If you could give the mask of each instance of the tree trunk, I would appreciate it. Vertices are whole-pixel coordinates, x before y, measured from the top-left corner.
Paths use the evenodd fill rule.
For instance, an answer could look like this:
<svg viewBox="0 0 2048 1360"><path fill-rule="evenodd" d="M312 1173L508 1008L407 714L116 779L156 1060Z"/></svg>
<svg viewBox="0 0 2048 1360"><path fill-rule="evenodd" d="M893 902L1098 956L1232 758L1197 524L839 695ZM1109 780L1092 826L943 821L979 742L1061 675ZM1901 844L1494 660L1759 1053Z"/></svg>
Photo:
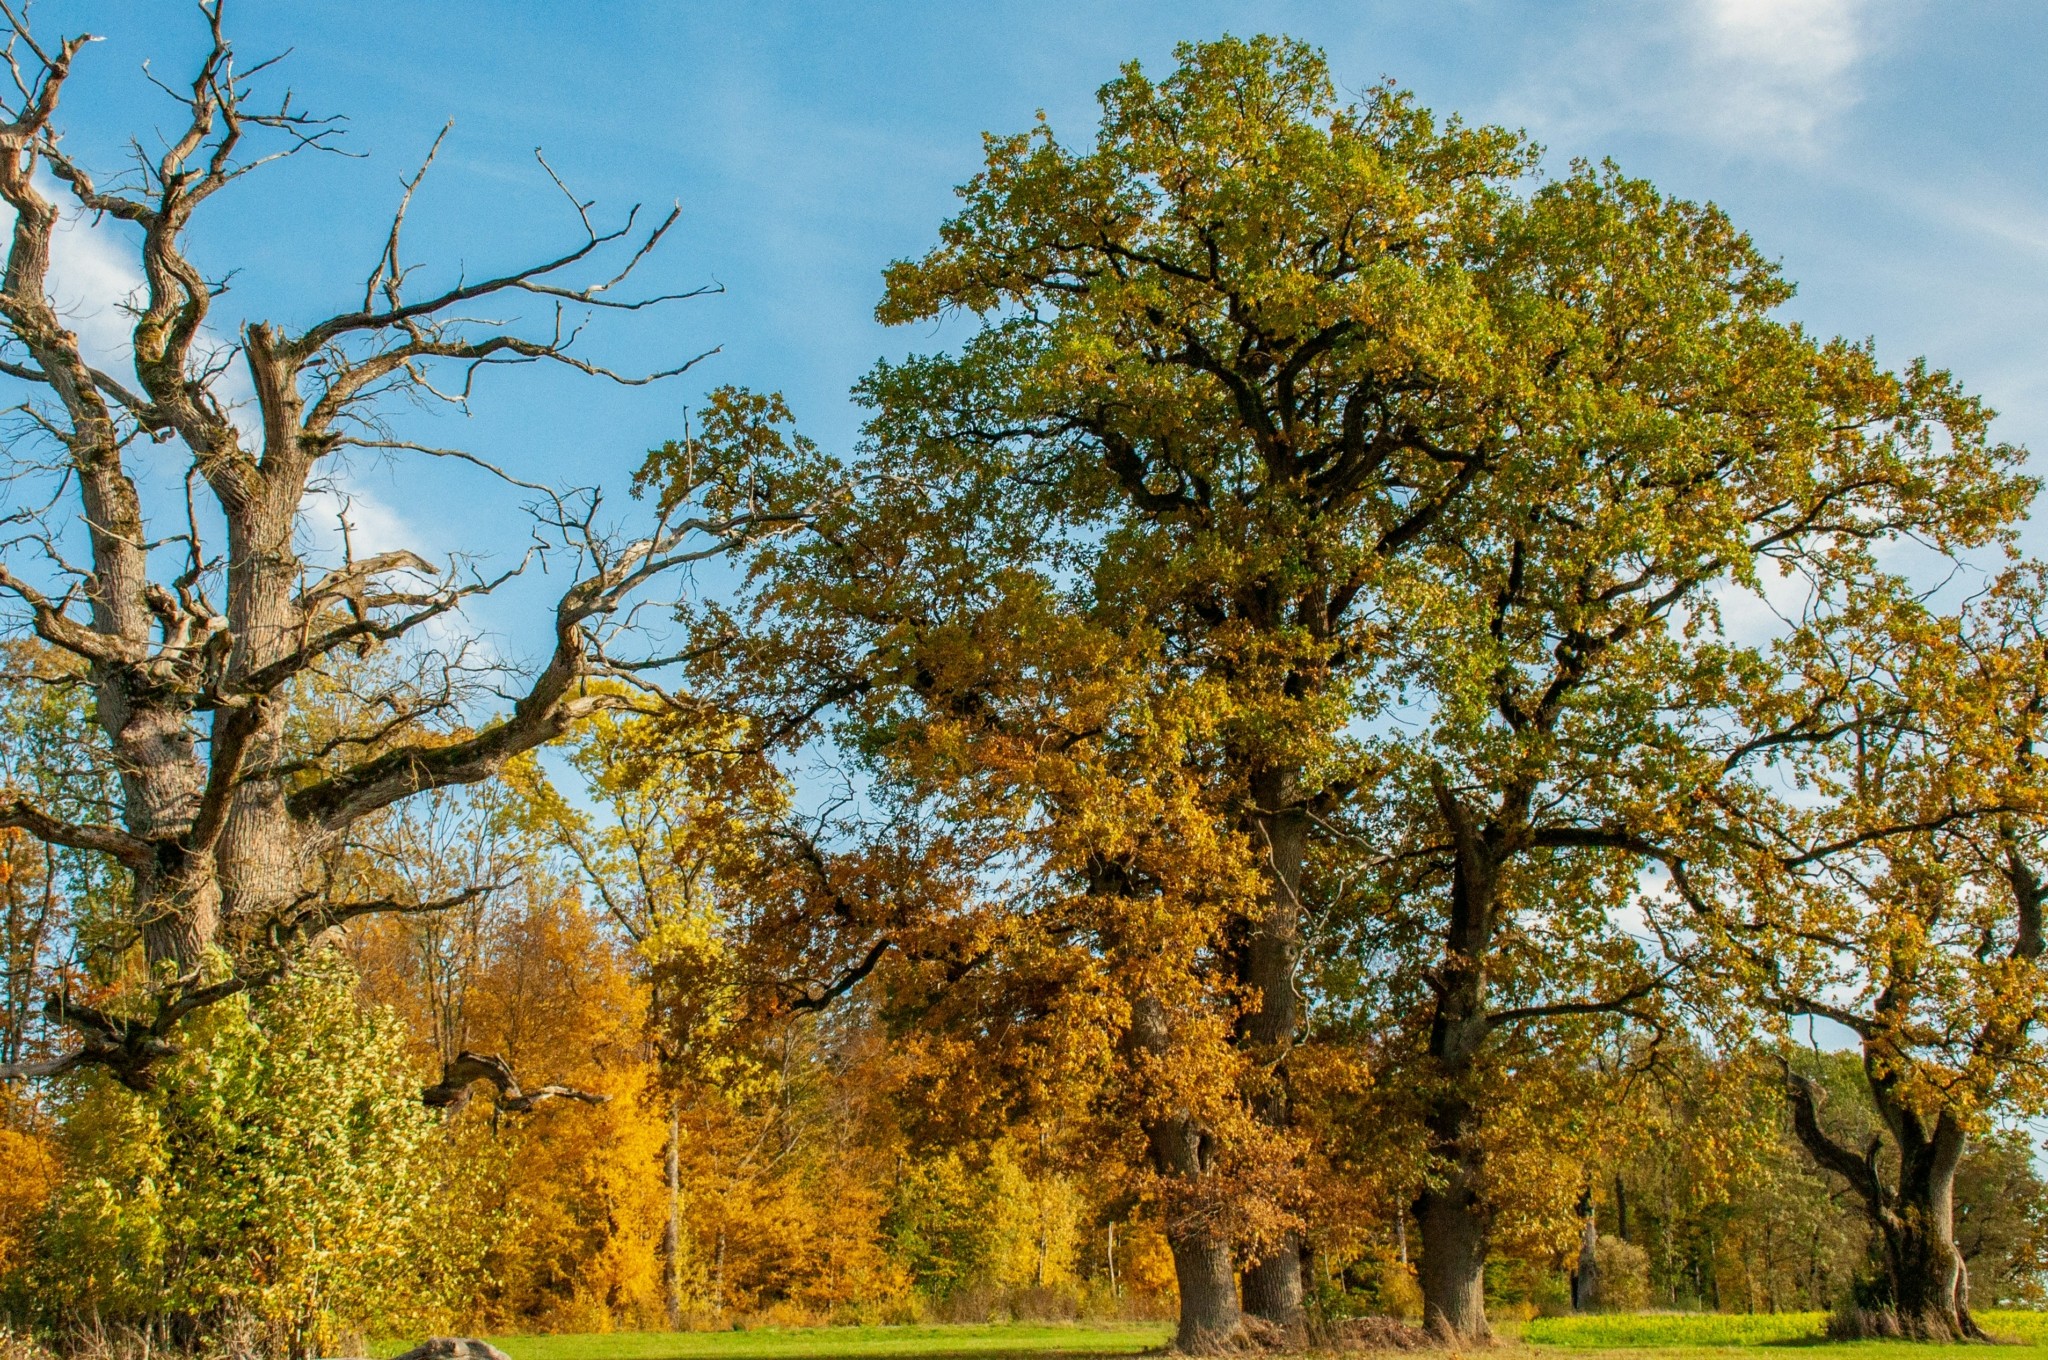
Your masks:
<svg viewBox="0 0 2048 1360"><path fill-rule="evenodd" d="M265 410L266 439L261 462L240 456L232 427L217 432L223 448L208 470L209 479L228 512L229 555L241 570L231 574L226 604L231 637L226 676L235 685L290 658L315 623L299 601L302 568L293 546L311 460L295 436L301 407L291 381L261 345L249 352L251 375ZM244 777L237 780L219 847L224 922L230 939L275 918L307 884L299 829L286 808L284 782L276 777ZM228 710L214 715L212 757L215 763L238 762L238 772L276 769L284 759L286 702L259 684L248 711Z"/></svg>
<svg viewBox="0 0 2048 1360"><path fill-rule="evenodd" d="M192 853L179 841L163 841L153 845L152 864L137 873L134 887L136 916L140 922L146 962L153 969L166 964L181 976L199 969L220 928L222 898L213 855Z"/></svg>
<svg viewBox="0 0 2048 1360"><path fill-rule="evenodd" d="M1289 768L1258 771L1250 785L1256 807L1251 821L1267 884L1263 916L1253 925L1239 954L1239 979L1257 992L1258 1003L1239 1020L1237 1038L1269 1076L1253 1096L1254 1113L1270 1126L1285 1128L1291 1120L1286 1061L1301 1022L1297 975L1301 950L1301 879L1307 851L1309 822L1299 803L1299 772ZM1297 1335L1305 1326L1300 1234L1290 1231L1262 1258L1243 1271L1243 1310Z"/></svg>
<svg viewBox="0 0 2048 1360"><path fill-rule="evenodd" d="M1231 1255L1226 1243L1199 1229L1177 1231L1170 1219L1167 1234L1174 1262L1179 1299L1179 1318L1175 1339L1176 1349L1193 1354L1209 1353L1230 1348L1236 1342L1243 1325Z"/></svg>
<svg viewBox="0 0 2048 1360"><path fill-rule="evenodd" d="M1166 1180L1165 1233L1175 1264L1180 1309L1175 1346L1191 1354L1231 1349L1242 1335L1243 1319L1229 1243L1217 1230L1217 1205L1212 1202L1215 1144L1203 1123L1184 1110L1146 1120L1147 1153L1155 1171ZM1170 1048L1169 1019L1157 997L1143 996L1134 1001L1125 1045L1158 1058Z"/></svg>
<svg viewBox="0 0 2048 1360"><path fill-rule="evenodd" d="M1244 1271L1242 1282L1243 1307L1245 1312L1294 1332L1305 1327L1303 1272L1301 1266L1303 1244L1299 1233L1288 1232L1273 1253Z"/></svg>
<svg viewBox="0 0 2048 1360"><path fill-rule="evenodd" d="M667 1216L663 1236L663 1275L666 1316L671 1330L682 1330L680 1180L680 1122L679 1103L672 1100L669 1115L669 1128L666 1151Z"/></svg>
<svg viewBox="0 0 2048 1360"><path fill-rule="evenodd" d="M1865 1070L1873 1101L1899 1152L1897 1184L1888 1186L1880 1173L1877 1142L1862 1155L1833 1139L1819 1123L1819 1094L1811 1080L1795 1075L1787 1080L1795 1133L1817 1162L1848 1181L1859 1197L1874 1233L1885 1273L1886 1308L1894 1315L1897 1333L1925 1340L1982 1339L1986 1336L1969 1312L1967 1278L1953 1232L1953 1186L1967 1138L1957 1117L1944 1109L1930 1123L1921 1112L1904 1104L1897 1089L1905 1073L1898 1055L1866 1045Z"/></svg>
<svg viewBox="0 0 2048 1360"><path fill-rule="evenodd" d="M1421 1237L1419 1273L1423 1293L1425 1326L1452 1341L1483 1341L1491 1338L1484 1307L1484 1267L1490 1243L1491 1209L1485 1198L1481 1119L1470 1089L1474 1063L1490 1034L1486 964L1492 938L1499 859L1448 789L1437 792L1456 849L1442 962L1439 968L1428 1050L1434 1071L1423 1117L1431 1156L1431 1179L1414 1204Z"/></svg>
<svg viewBox="0 0 2048 1360"><path fill-rule="evenodd" d="M1448 1168L1442 1187L1426 1189L1415 1205L1420 1235L1419 1277L1424 1299L1424 1327L1431 1332L1451 1342L1482 1342L1491 1338L1484 1302L1484 1270L1488 1247L1484 1207L1470 1186L1468 1169L1461 1167Z"/></svg>
<svg viewBox="0 0 2048 1360"><path fill-rule="evenodd" d="M1571 1277L1572 1306L1575 1312L1590 1312L1598 1303L1597 1221L1589 1188L1582 1196L1578 1206L1581 1222L1581 1242L1576 1265Z"/></svg>
<svg viewBox="0 0 2048 1360"><path fill-rule="evenodd" d="M1930 1137L1917 1142L1902 1159L1900 1183L1891 1210L1880 1225L1893 1298L1902 1332L1932 1340L1983 1338L1984 1333L1972 1317L1968 1305L1966 1275L1953 1232L1953 1191L1955 1174L1966 1139L1956 1121L1943 1114Z"/></svg>

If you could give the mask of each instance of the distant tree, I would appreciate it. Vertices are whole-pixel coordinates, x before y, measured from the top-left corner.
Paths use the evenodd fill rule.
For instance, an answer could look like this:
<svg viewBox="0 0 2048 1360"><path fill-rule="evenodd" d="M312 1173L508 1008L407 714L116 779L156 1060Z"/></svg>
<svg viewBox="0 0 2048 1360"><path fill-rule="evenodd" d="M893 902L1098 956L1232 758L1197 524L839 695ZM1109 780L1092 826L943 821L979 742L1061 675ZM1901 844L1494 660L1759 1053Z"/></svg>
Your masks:
<svg viewBox="0 0 2048 1360"><path fill-rule="evenodd" d="M1955 1235L1967 1272L1972 1308L2040 1308L2048 1288L2048 1188L2035 1164L2035 1146L2025 1130L2007 1127L1979 1134L1959 1165L1955 1189Z"/></svg>
<svg viewBox="0 0 2048 1360"><path fill-rule="evenodd" d="M90 957L109 931L114 884L99 856L40 840L17 828L0 829L0 1060L0 1065L48 1059L66 1036L43 1014L43 1002L63 971ZM38 804L77 821L105 817L116 804L117 787L76 670L63 655L29 638L0 643L0 765L12 787L32 792Z"/></svg>
<svg viewBox="0 0 2048 1360"><path fill-rule="evenodd" d="M1741 1311L1827 1310L1843 1300L1866 1259L1866 1235L1838 1186L1816 1167L1792 1134L1782 1102L1783 1070L1771 1053L1743 1045L1718 1056L1676 1039L1666 1041L1633 1085L1635 1097L1610 1164L1611 1180L1600 1206L1600 1230L1640 1245L1647 1252L1653 1301L1663 1306ZM1849 1055L1800 1053L1794 1065L1827 1088L1844 1092L1841 1108L1857 1112L1860 1077Z"/></svg>
<svg viewBox="0 0 2048 1360"><path fill-rule="evenodd" d="M329 148L338 126L283 101L259 105L250 83L268 63L239 68L217 4L205 5L208 44L160 147L106 181L59 132L59 104L87 37L42 42L11 9L7 53L18 93L0 121L0 195L15 215L0 293L0 373L21 386L34 434L16 444L17 457L39 447L54 500L23 498L12 512L0 587L22 626L81 671L121 792L106 816L77 817L10 782L0 794L0 824L53 846L100 856L130 883L122 942L139 942L147 978L121 996L93 1002L60 987L45 1009L74 1039L55 1053L5 1066L15 1078L101 1065L138 1090L176 1046L179 1021L204 1007L282 976L311 939L362 915L444 909L484 887L468 883L435 900L339 896L329 873L356 822L426 790L481 780L620 697L590 680L639 673L613 656L622 605L673 569L789 523L725 449L703 448L642 537L616 542L600 529L596 494L540 494L534 529L570 580L552 611L549 656L501 708L486 702L467 648L428 643L428 628L505 579L401 550L310 560L308 518L326 470L353 449L470 458L400 438L384 422L394 403L441 398L462 406L480 373L540 362L634 384L682 372L694 359L628 377L575 352L583 312L648 307L692 292L626 298L614 290L662 242L677 216L604 228L570 195L575 238L547 258L426 288L400 250L407 208L427 166L408 180L359 299L303 327L221 317L223 286L186 252L194 218L277 157ZM66 325L50 281L53 241L67 215L105 220L123 235L141 277L127 356L110 372ZM365 670L341 721L311 741L294 740L294 696L374 648L394 648L410 664ZM191 498L156 506L128 461L141 440L160 479L189 488ZM477 308L515 311L524 302L539 312L524 326L476 321ZM448 1080L517 1081L487 1061L450 1069ZM254 394L245 421L227 387L236 369ZM617 268L597 267L607 249L623 255Z"/></svg>

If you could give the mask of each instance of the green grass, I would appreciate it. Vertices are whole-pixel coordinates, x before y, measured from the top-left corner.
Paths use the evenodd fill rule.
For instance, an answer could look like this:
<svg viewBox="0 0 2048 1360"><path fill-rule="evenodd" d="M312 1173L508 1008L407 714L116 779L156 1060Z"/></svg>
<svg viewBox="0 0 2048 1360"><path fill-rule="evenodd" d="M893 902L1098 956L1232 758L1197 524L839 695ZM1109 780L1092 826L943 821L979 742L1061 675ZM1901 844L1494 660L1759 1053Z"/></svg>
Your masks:
<svg viewBox="0 0 2048 1360"><path fill-rule="evenodd" d="M1747 1346L1795 1349L1800 1357L1854 1356L1861 1360L1878 1360L1882 1357L1931 1356L1956 1351L1983 1356L1983 1349L1892 1342L1832 1343L1824 1342L1825 1313L1783 1313L1750 1315L1692 1314L1603 1315L1536 1319L1522 1326L1520 1339L1529 1346L1583 1353L1604 1351L1651 1352L1675 1356ZM1979 1322L1992 1336L2036 1348L2048 1345L2048 1313L1991 1310L1976 1314Z"/></svg>
<svg viewBox="0 0 2048 1360"><path fill-rule="evenodd" d="M1028 1323L787 1328L672 1333L636 1332L489 1337L515 1360L886 1360L892 1356L944 1360L948 1357L1128 1356L1164 1346L1172 1331L1165 1323ZM1693 1314L1602 1315L1543 1319L1498 1326L1503 1344L1489 1354L1491 1360L1561 1360L1560 1352L1577 1360L1724 1360L1730 1347L1755 1347L1786 1360L1940 1360L1963 1356L1989 1360L2014 1350L1891 1342L1829 1343L1822 1340L1825 1316L1816 1312L1767 1315ZM2027 1350L2048 1348L2048 1313L1991 1311L1977 1316L1994 1337L2021 1342ZM409 1343L376 1346L375 1355L392 1357Z"/></svg>
<svg viewBox="0 0 2048 1360"><path fill-rule="evenodd" d="M1129 1355L1163 1346L1173 1329L1164 1323L1108 1323L1032 1324L1026 1323L780 1328L672 1333L632 1332L495 1337L487 1338L515 1360L759 1360L842 1357L856 1358L1033 1355ZM408 1343L376 1347L379 1356L394 1355Z"/></svg>
<svg viewBox="0 0 2048 1360"><path fill-rule="evenodd" d="M1673 1314L1615 1314L1531 1319L1524 1327L1522 1338L1527 1344L1582 1349L1665 1347L1731 1347L1817 1338L1823 1334L1825 1313L1735 1314Z"/></svg>

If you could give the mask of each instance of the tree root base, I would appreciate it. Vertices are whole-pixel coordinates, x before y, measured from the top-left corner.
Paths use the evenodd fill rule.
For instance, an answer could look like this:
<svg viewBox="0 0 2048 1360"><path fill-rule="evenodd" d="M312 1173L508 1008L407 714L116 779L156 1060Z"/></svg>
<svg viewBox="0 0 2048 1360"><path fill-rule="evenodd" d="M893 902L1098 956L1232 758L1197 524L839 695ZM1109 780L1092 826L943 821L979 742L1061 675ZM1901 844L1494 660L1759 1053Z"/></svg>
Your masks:
<svg viewBox="0 0 2048 1360"><path fill-rule="evenodd" d="M1830 1315L1826 1328L1827 1337L1834 1341L1905 1340L1937 1343L1976 1342L1990 1343L1992 1339L1966 1317L1960 1327L1937 1314L1903 1314L1891 1309L1851 1308L1838 1309Z"/></svg>
<svg viewBox="0 0 2048 1360"><path fill-rule="evenodd" d="M1471 1351L1490 1348L1493 1337L1458 1337L1441 1329L1431 1330L1397 1318L1372 1316L1309 1324L1306 1328L1290 1329L1247 1315L1231 1332L1205 1335L1193 1345L1175 1345L1174 1354L1208 1356L1253 1356L1296 1355L1305 1352L1351 1354L1363 1353Z"/></svg>
<svg viewBox="0 0 2048 1360"><path fill-rule="evenodd" d="M1378 1316L1367 1316L1340 1320L1311 1328L1311 1339L1317 1349L1344 1352L1401 1352L1437 1349L1446 1345L1444 1339L1416 1325L1397 1318Z"/></svg>
<svg viewBox="0 0 2048 1360"><path fill-rule="evenodd" d="M1229 1331L1199 1333L1191 1342L1175 1344L1171 1349L1178 1354L1204 1356L1272 1355L1302 1350L1301 1338L1290 1334L1288 1330L1258 1317L1246 1315Z"/></svg>

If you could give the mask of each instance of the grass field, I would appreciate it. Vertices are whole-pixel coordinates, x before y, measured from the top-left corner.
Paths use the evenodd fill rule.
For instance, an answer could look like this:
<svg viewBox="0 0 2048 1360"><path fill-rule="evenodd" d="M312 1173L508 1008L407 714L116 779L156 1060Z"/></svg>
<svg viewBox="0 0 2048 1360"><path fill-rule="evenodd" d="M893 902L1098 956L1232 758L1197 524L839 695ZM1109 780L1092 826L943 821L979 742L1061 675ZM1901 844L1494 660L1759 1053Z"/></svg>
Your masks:
<svg viewBox="0 0 2048 1360"><path fill-rule="evenodd" d="M1079 1323L1071 1324L985 1324L751 1329L743 1331L540 1335L490 1338L514 1360L881 1360L896 1357L947 1358L1127 1356L1163 1347L1172 1330L1164 1323ZM1935 1346L1896 1342L1828 1343L1822 1338L1823 1314L1764 1315L1649 1314L1555 1318L1500 1326L1501 1343L1486 1354L1492 1360L1727 1360L1730 1349L1749 1348L1795 1360L1935 1360L1939 1357L1988 1355L1981 1346ZM1989 1332L2020 1345L1988 1354L2048 1351L2048 1313L1989 1312L1978 1317ZM405 1343L377 1347L380 1357L395 1354Z"/></svg>
<svg viewBox="0 0 2048 1360"><path fill-rule="evenodd" d="M1647 1351L1681 1353L1721 1351L1738 1347L1795 1348L1803 1355L1840 1353L1872 1358L1889 1354L1933 1356L1953 1350L1982 1355L1982 1347L1945 1347L1875 1341L1846 1345L1824 1342L1824 1313L1783 1313L1779 1314L1665 1314L1609 1315L1536 1319L1520 1327L1518 1341L1545 1354L1566 1351L1581 1355L1624 1350L1640 1358ZM2048 1313L1992 1311L1977 1314L1979 1324L1996 1337L2037 1349L2048 1344Z"/></svg>
<svg viewBox="0 0 2048 1360"><path fill-rule="evenodd" d="M1172 1332L1169 1323L1101 1323L1035 1324L1025 1323L781 1328L671 1333L641 1332L515 1336L488 1338L515 1360L797 1360L801 1358L879 1360L890 1357L979 1357L1046 1355L1124 1356L1162 1347ZM404 1344L377 1347L379 1355L395 1354Z"/></svg>

